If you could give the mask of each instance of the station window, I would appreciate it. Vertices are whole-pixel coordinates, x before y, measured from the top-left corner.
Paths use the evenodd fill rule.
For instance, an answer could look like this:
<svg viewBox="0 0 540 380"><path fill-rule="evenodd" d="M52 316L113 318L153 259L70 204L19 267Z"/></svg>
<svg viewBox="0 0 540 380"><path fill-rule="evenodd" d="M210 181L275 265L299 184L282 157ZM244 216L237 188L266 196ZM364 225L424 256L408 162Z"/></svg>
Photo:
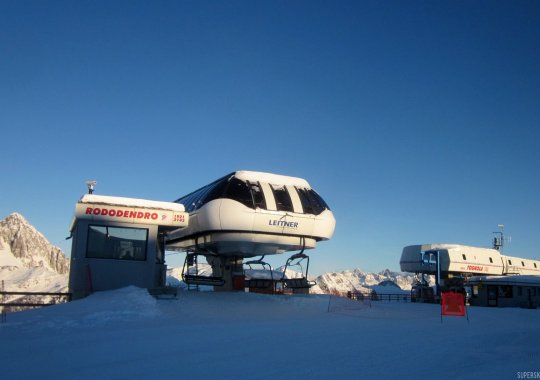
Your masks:
<svg viewBox="0 0 540 380"><path fill-rule="evenodd" d="M177 203L184 204L186 212L191 212L199 208L203 205L214 199L221 198L228 184L228 180L231 176L225 176L199 189L174 201Z"/></svg>
<svg viewBox="0 0 540 380"><path fill-rule="evenodd" d="M254 208L252 194L251 196L250 186L245 182L234 177L230 179L230 180L224 195L222 196L239 202L250 208Z"/></svg>
<svg viewBox="0 0 540 380"><path fill-rule="evenodd" d="M498 296L501 298L513 298L512 286L508 285L499 285L498 288Z"/></svg>
<svg viewBox="0 0 540 380"><path fill-rule="evenodd" d="M263 192L261 187L259 183L250 183L251 195L252 195L253 203L255 207L256 208L267 209L266 204Z"/></svg>
<svg viewBox="0 0 540 380"><path fill-rule="evenodd" d="M525 265L524 261L521 261L523 268Z"/></svg>
<svg viewBox="0 0 540 380"><path fill-rule="evenodd" d="M490 256L489 259L490 263L493 263L493 260Z"/></svg>
<svg viewBox="0 0 540 380"><path fill-rule="evenodd" d="M195 211L210 201L221 198L228 198L239 202L248 207L253 208L257 207L266 209L266 205L262 189L258 183L246 183L231 175L228 175L187 195L180 198L175 201L184 205L187 212Z"/></svg>
<svg viewBox="0 0 540 380"><path fill-rule="evenodd" d="M306 214L311 214L318 215L324 211L324 210L329 208L325 201L312 189L300 188L296 189L303 207L303 212Z"/></svg>
<svg viewBox="0 0 540 380"><path fill-rule="evenodd" d="M126 260L145 261L147 253L148 229L138 228L126 228L90 225L88 228L88 232L86 257L91 258Z"/></svg>
<svg viewBox="0 0 540 380"><path fill-rule="evenodd" d="M463 261L464 259L466 262L467 259L465 254L462 254Z"/></svg>
<svg viewBox="0 0 540 380"><path fill-rule="evenodd" d="M508 264L511 265L512 265L512 264L511 260L508 260Z"/></svg>
<svg viewBox="0 0 540 380"><path fill-rule="evenodd" d="M277 211L287 211L294 212L292 201L288 192L285 186L274 186L273 184L272 188L274 195Z"/></svg>
<svg viewBox="0 0 540 380"><path fill-rule="evenodd" d="M213 200L218 199L222 197L224 193L228 183L228 181L224 180L223 180L216 183L206 192L204 196L199 203L200 203L199 207Z"/></svg>

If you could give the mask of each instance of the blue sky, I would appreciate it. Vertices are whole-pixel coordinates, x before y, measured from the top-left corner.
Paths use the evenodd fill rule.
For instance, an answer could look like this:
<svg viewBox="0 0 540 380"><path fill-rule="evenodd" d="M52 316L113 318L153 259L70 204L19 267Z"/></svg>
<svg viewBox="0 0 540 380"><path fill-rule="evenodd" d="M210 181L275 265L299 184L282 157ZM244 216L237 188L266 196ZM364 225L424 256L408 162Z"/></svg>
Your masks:
<svg viewBox="0 0 540 380"><path fill-rule="evenodd" d="M488 246L500 222L513 240L505 248L507 254L539 259L540 195L540 2L534 1L117 1L1 1L0 6L0 219L17 210L52 242L69 254L71 244L65 241L76 201L86 191L84 180L98 180L96 193L171 201L235 169L265 171L306 178L328 203L338 219L334 239L320 244L311 255L311 274L358 268L366 270L398 269L402 247L411 244L440 242ZM285 256L274 259L274 264L285 263Z"/></svg>

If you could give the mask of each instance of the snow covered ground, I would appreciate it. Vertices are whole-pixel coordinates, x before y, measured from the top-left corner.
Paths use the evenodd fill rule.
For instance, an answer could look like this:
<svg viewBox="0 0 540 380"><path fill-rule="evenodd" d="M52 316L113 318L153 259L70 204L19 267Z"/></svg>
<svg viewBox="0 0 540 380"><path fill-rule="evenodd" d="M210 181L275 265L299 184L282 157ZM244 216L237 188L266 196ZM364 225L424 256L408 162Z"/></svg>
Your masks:
<svg viewBox="0 0 540 380"><path fill-rule="evenodd" d="M0 357L2 378L9 379L174 379L412 379L427 378L454 379L522 379L527 374L540 376L540 310L489 308L469 308L469 322L463 317L444 317L442 324L438 305L378 302L369 304L323 295L297 296L272 296L246 293L180 292L176 299L155 299L142 289L130 287L113 291L96 293L83 300L24 312L8 314L5 322L0 324Z"/></svg>

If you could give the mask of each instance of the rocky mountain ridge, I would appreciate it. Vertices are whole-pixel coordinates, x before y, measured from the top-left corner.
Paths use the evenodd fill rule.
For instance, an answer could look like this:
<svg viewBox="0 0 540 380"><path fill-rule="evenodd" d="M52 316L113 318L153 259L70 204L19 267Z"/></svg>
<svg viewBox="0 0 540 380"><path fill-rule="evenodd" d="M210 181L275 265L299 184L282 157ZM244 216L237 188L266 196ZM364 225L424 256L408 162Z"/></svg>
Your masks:
<svg viewBox="0 0 540 380"><path fill-rule="evenodd" d="M45 237L32 226L28 222L23 216L17 213L12 213L3 220L0 220L0 288L5 291L28 292L67 292L67 287L69 268L69 261L64 255L61 249L50 244ZM10 297L5 296L10 299L23 299L16 296Z"/></svg>
<svg viewBox="0 0 540 380"><path fill-rule="evenodd" d="M0 222L0 250L8 250L28 268L42 267L53 271L59 274L67 274L69 271L69 261L65 256L61 249L49 243L48 240L21 215L17 213L12 213Z"/></svg>

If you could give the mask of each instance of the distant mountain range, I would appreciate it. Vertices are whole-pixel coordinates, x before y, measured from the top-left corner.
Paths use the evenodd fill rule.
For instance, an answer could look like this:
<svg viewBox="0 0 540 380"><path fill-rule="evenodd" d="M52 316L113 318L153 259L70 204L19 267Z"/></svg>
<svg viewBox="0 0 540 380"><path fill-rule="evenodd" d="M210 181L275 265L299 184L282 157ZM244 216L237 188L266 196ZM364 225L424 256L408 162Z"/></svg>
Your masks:
<svg viewBox="0 0 540 380"><path fill-rule="evenodd" d="M17 213L12 213L0 222L0 279L3 283L5 291L60 292L66 292L69 273L69 260L65 256L61 249L50 244L45 237L26 221L24 217ZM378 273L367 273L357 269L339 272L329 272L315 278L316 285L311 289L311 293L322 294L334 294L345 295L348 291L359 292L369 292L375 286L383 282L391 281L404 290L410 289L415 276L407 273L393 272L387 269ZM181 268L169 268L167 283L174 286L181 286ZM293 277L294 273L287 272L287 276ZM204 271L209 268L200 268Z"/></svg>
<svg viewBox="0 0 540 380"><path fill-rule="evenodd" d="M394 283L404 290L410 290L415 278L414 274L398 272L394 272L387 269L378 273L374 273L364 272L359 269L338 272L329 272L315 278L316 285L310 291L314 293L344 295L349 291L354 292L369 292L380 284L384 284L389 282ZM394 293L389 287L388 293Z"/></svg>

